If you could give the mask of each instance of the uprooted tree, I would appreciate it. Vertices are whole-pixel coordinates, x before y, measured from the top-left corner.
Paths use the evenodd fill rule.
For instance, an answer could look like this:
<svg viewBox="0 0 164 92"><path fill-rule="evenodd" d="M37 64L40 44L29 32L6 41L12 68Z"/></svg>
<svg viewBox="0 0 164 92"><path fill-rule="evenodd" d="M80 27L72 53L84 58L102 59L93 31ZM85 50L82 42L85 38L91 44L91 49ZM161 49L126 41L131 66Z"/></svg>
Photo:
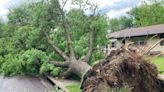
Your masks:
<svg viewBox="0 0 164 92"><path fill-rule="evenodd" d="M97 6L90 3L90 7L89 4L89 2L80 2L80 5L85 4L83 3L88 3L88 6L87 5L85 6L90 8L92 14L88 16L83 12L85 12L81 6L79 7L82 8L77 10L75 9L71 10L68 14L65 13L63 9L64 6L61 6L59 0L53 0L51 1L52 7L55 7L59 12L58 11L60 18L61 24L63 28L65 36L66 36L65 40L67 45L68 53L64 53L51 39L49 36L49 35L48 31L44 31L44 34L46 39L48 43L56 53L57 53L65 60L61 61L50 61L51 64L58 67L65 67L68 69L61 75L64 76L69 76L72 72L80 77L84 75L91 67L88 63L91 59L93 53L96 48L97 44L98 45L96 41L102 41L102 45L103 44L103 40L100 39L105 39L105 35L107 26L107 21L105 17L100 15L99 14L97 10ZM86 46L84 46L86 49L86 53L82 56L77 54L77 53L76 47L74 43L83 39L84 35L85 36L84 40L89 40L85 42L87 43L79 44L80 46L86 44ZM83 48L79 51L81 54L81 50L85 48ZM63 3L66 4L67 0ZM71 35L74 35L75 33L76 37ZM77 5L79 2L76 2ZM77 49L81 49L79 48L77 48Z"/></svg>
<svg viewBox="0 0 164 92"><path fill-rule="evenodd" d="M111 90L115 90L115 88L125 88L126 92L163 92L164 90L164 82L162 79L158 78L158 73L159 73L156 66L153 64L152 64L150 60L144 58L143 55L149 52L155 45L151 47L144 51L136 47L131 45L132 46L125 46L116 50L113 50L110 54L104 61L97 64L84 75L84 79L82 83L81 88L83 91L84 92L103 92L105 91L110 92L114 92ZM160 41L164 39L160 39L156 44L160 42Z"/></svg>
<svg viewBox="0 0 164 92"><path fill-rule="evenodd" d="M0 72L10 75L11 74L27 74L36 73L40 72L46 75L47 73L52 72L57 73L54 75L58 75L58 66L63 68L62 72L60 76L68 77L72 73L80 77L84 77L82 84L83 91L90 92L98 91L103 90L109 90L113 87L120 87L124 86L124 84L131 88L135 92L148 92L152 91L157 92L163 92L163 88L159 86L164 84L159 83L157 78L158 72L155 66L147 62L142 56L139 52L134 49L128 49L128 45L111 53L107 59L93 67L89 65L90 61L95 61L102 58L97 49L106 43L106 32L108 24L106 17L98 13L97 6L88 2L84 2L80 0L73 1L74 5L79 5L79 9L72 9L69 11L64 11L64 7L66 4L67 0L60 4L59 0L48 0L43 2L31 2L30 4L19 7L12 10L11 11L8 16L9 20L7 24L3 24L3 27L1 28L0 43ZM143 54L147 53L157 44L163 40L161 40L154 45L146 50ZM86 15L85 12L88 8L90 15ZM44 69L47 64L49 69ZM144 84L144 87L139 84ZM48 64L51 63L51 65Z"/></svg>
<svg viewBox="0 0 164 92"><path fill-rule="evenodd" d="M18 74L24 72L33 72L31 71L38 72L36 71L46 74L52 71L45 69L46 63L48 68L53 66L48 64L49 63L53 64L58 71L60 69L56 67L60 67L64 68L62 76L67 76L73 73L80 77L88 71L92 67L87 63L93 63L89 61L95 61L102 58L104 54L99 54L102 52L97 48L107 44L106 36L108 23L107 22L107 16L99 14L97 5L91 3L87 1L85 2L76 0L72 2L74 6L79 8L73 8L68 11L64 11L67 1L51 0L46 0L41 2L31 2L20 6L11 10L8 16L9 20L7 24L2 28L3 30L1 42L2 46L2 51L0 52L2 56L2 67L1 71L8 74L14 72L12 68L8 69L4 68L7 67L19 65L21 68L16 69ZM34 64L38 68L31 68ZM4 41L9 42L3 45ZM54 72L56 70L50 69Z"/></svg>

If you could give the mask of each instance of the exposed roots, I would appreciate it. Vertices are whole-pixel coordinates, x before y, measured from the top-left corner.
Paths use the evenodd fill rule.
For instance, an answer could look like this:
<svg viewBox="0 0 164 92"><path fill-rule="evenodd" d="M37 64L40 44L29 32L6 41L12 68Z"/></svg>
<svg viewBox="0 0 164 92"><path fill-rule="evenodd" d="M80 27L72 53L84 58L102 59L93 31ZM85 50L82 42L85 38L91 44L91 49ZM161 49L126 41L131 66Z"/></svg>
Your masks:
<svg viewBox="0 0 164 92"><path fill-rule="evenodd" d="M81 88L83 91L84 92L112 92L114 91L110 91L114 88L121 88L125 86L127 86L131 89L130 92L164 92L164 89L160 83L157 78L158 74L158 71L156 66L143 58L135 49L129 48L128 50L121 48L123 49L118 49L114 51L112 51L110 55L104 61L99 63L96 65L84 75L84 77Z"/></svg>

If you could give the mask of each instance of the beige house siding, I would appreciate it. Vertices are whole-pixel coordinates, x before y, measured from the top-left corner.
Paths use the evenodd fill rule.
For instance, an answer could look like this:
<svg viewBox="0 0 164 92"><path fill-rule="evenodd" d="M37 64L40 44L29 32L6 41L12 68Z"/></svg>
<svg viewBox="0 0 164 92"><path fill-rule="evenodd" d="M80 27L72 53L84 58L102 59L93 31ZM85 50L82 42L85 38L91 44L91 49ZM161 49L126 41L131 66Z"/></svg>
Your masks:
<svg viewBox="0 0 164 92"><path fill-rule="evenodd" d="M148 46L152 46L153 45L158 41L160 40L160 39L159 35L158 37L153 38L155 39L150 40L150 42L148 42ZM153 49L151 50L154 51L162 51L163 53L164 50L164 46L162 46L159 44Z"/></svg>
<svg viewBox="0 0 164 92"><path fill-rule="evenodd" d="M140 37L133 37L125 39L126 44L127 43L132 42L136 40L137 41L136 39L141 40L141 39L147 42L146 43L145 45L139 45L139 47L143 48L143 47L147 46L145 47L149 47L153 45L158 41L160 40L160 37L159 36L152 38L154 39L148 40L153 36L145 37L147 36L144 36ZM122 39L115 39L114 43L115 41L115 48L113 48L112 49L111 45L107 45L110 46L108 47L109 51L108 53L110 53L110 50L116 49L116 48L120 48L122 45ZM164 44L162 47L159 43L156 47L151 50L152 51L160 51L164 52Z"/></svg>

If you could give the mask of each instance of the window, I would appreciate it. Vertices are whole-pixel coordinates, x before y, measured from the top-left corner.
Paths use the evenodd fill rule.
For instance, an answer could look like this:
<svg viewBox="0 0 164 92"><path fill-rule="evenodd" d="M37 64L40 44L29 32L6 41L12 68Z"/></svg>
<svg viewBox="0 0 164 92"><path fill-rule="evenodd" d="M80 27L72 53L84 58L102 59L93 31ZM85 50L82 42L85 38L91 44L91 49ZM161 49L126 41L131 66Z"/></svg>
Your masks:
<svg viewBox="0 0 164 92"><path fill-rule="evenodd" d="M160 38L164 38L164 34L160 34Z"/></svg>
<svg viewBox="0 0 164 92"><path fill-rule="evenodd" d="M146 42L147 37L145 36L141 36L139 37L135 37L131 38L131 41L134 42L135 45L139 46L143 46L147 44L147 40Z"/></svg>
<svg viewBox="0 0 164 92"><path fill-rule="evenodd" d="M164 40L160 42L160 46L164 46Z"/></svg>
<svg viewBox="0 0 164 92"><path fill-rule="evenodd" d="M114 48L115 46L115 42L112 42L111 47Z"/></svg>
<svg viewBox="0 0 164 92"><path fill-rule="evenodd" d="M160 46L164 46L164 40L160 42ZM164 34L160 34L160 39L163 38L164 38Z"/></svg>
<svg viewBox="0 0 164 92"><path fill-rule="evenodd" d="M139 41L139 45L146 45L146 42L144 41Z"/></svg>
<svg viewBox="0 0 164 92"><path fill-rule="evenodd" d="M134 44L139 46L146 45L148 43L142 40L137 40L139 41L134 41Z"/></svg>
<svg viewBox="0 0 164 92"><path fill-rule="evenodd" d="M122 44L125 44L125 40L124 41L123 39Z"/></svg>

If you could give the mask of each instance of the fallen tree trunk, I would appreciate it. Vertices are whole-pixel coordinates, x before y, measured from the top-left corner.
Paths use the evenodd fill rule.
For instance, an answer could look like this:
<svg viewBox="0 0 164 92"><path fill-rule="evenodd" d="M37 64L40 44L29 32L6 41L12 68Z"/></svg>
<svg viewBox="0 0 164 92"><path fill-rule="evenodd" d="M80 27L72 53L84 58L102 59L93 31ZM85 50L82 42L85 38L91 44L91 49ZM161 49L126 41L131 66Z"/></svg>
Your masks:
<svg viewBox="0 0 164 92"><path fill-rule="evenodd" d="M85 74L86 74L87 71L91 69L91 66L85 62L81 61L76 61L78 62L71 62L69 66L72 72L80 77L81 77Z"/></svg>
<svg viewBox="0 0 164 92"><path fill-rule="evenodd" d="M74 74L80 77L82 77L86 72L92 68L88 63L81 60L80 61L76 60L72 60L72 61L59 62L55 61L50 61L50 63L58 67L63 67L68 68L66 72L63 74L63 73L59 76L61 77L65 77L66 78L70 76L72 74Z"/></svg>

